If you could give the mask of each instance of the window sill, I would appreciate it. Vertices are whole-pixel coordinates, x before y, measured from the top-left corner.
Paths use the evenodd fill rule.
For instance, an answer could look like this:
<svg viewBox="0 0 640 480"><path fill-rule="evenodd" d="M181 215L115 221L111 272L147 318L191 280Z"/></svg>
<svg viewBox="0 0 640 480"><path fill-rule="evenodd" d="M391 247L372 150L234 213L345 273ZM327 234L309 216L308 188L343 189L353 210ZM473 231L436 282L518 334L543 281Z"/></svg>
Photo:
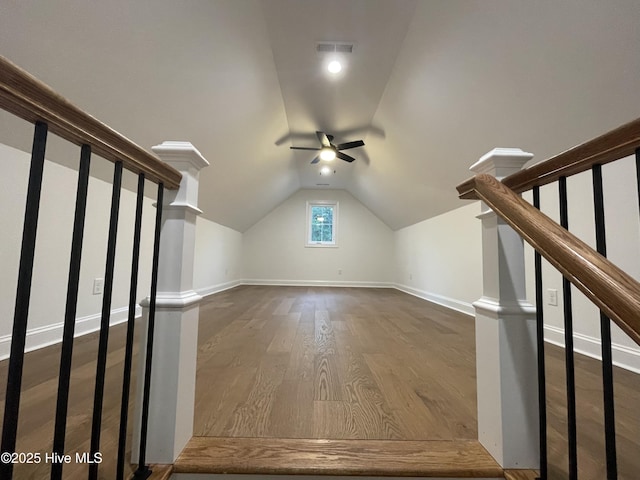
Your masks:
<svg viewBox="0 0 640 480"><path fill-rule="evenodd" d="M328 244L316 243L318 244L311 243L307 243L306 245L305 243L305 248L338 248L338 245L336 244Z"/></svg>

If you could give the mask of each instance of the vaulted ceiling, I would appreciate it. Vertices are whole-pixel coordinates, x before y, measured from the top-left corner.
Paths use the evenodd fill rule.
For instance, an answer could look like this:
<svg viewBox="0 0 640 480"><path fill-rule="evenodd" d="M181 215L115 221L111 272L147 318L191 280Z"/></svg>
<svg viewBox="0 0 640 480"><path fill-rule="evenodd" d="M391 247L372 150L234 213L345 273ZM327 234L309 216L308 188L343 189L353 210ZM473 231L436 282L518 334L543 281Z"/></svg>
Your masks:
<svg viewBox="0 0 640 480"><path fill-rule="evenodd" d="M0 53L43 80L67 98L147 149L165 140L190 140L212 164L201 173L200 205L205 217L243 232L299 188L323 188L318 183L348 190L394 230L461 206L454 187L468 176L468 166L493 146L519 147L535 153L538 161L640 115L640 28L640 3L635 0L567 0L559 1L490 0L118 0L106 2L21 0L0 2ZM290 145L316 146L315 129L334 134L337 142L363 138L367 146L349 151L357 160L351 164L335 161L335 175L320 177L319 166L309 164L315 152L289 150ZM315 45L323 40L355 44L339 77L327 76ZM29 140L6 115L0 118L0 142L22 146ZM73 165L63 147L58 154L53 146L54 160Z"/></svg>

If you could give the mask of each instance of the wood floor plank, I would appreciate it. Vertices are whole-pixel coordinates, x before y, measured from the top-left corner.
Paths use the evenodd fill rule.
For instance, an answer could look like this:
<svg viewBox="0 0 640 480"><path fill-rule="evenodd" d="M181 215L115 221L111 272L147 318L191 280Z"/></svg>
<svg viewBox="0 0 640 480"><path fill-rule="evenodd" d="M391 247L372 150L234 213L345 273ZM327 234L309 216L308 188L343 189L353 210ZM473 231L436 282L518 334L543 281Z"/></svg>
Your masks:
<svg viewBox="0 0 640 480"><path fill-rule="evenodd" d="M301 314L298 312L296 313L290 313L285 316L280 325L267 349L267 353L288 353L292 350L297 332Z"/></svg>
<svg viewBox="0 0 640 480"><path fill-rule="evenodd" d="M314 401L313 406L313 438L328 438L355 439L359 438L360 433L356 424L354 416L351 410L351 403L340 401Z"/></svg>
<svg viewBox="0 0 640 480"><path fill-rule="evenodd" d="M316 353L314 331L315 329L313 320L308 318L309 316L302 312L298 327L290 355L289 362L285 375L286 381L312 382L314 377L315 355ZM311 316L313 316L313 312L311 312Z"/></svg>
<svg viewBox="0 0 640 480"><path fill-rule="evenodd" d="M505 470L504 474L505 476L505 480L538 480L539 472L535 470Z"/></svg>
<svg viewBox="0 0 640 480"><path fill-rule="evenodd" d="M274 315L287 315L290 311L295 301L295 298L291 297L287 297L282 299L275 310L273 312Z"/></svg>
<svg viewBox="0 0 640 480"><path fill-rule="evenodd" d="M415 391L393 368L382 355L365 354L364 358L372 373L378 386L403 430L405 438L414 440L427 438L431 439L446 440L453 439L453 435L439 413L425 404Z"/></svg>
<svg viewBox="0 0 640 480"><path fill-rule="evenodd" d="M318 354L315 358L314 369L315 373L314 382L314 401L337 401L342 400L342 384L338 370L336 355L332 354Z"/></svg>
<svg viewBox="0 0 640 480"><path fill-rule="evenodd" d="M264 356L258 369L252 386L245 401L238 406L229 420L225 433L231 436L239 436L260 437L268 434L270 416L276 396L277 390L282 383L288 362L288 354L269 354Z"/></svg>
<svg viewBox="0 0 640 480"><path fill-rule="evenodd" d="M314 385L312 381L289 381L285 379L278 388L275 400L270 413L269 435L278 438L292 436L295 438L311 438L314 436L313 431L313 425L310 420L313 416L313 403Z"/></svg>
<svg viewBox="0 0 640 480"><path fill-rule="evenodd" d="M253 473L257 474L344 475L356 474L374 476L395 475L423 477L494 478L502 477L502 470L477 441L444 442L430 441L274 439L193 437L174 464L174 473L221 473L234 474Z"/></svg>
<svg viewBox="0 0 640 480"><path fill-rule="evenodd" d="M333 330L329 316L329 312L326 310L320 310L316 309L315 314L315 342L317 353L325 355L330 355L335 354L335 339L333 334Z"/></svg>
<svg viewBox="0 0 640 480"><path fill-rule="evenodd" d="M403 435L397 421L383 395L374 380L371 372L363 357L352 349L351 335L347 331L337 333L336 337L341 359L338 363L342 380L343 394L344 400L350 404L353 418L361 437L372 439L402 439Z"/></svg>
<svg viewBox="0 0 640 480"><path fill-rule="evenodd" d="M218 436L224 434L227 423L237 408L245 401L247 392L256 376L257 368L236 367L228 368L213 367L208 369L203 368L198 371L201 379L209 379L196 384L196 397L195 410L203 412L198 421L194 426L194 435L203 435Z"/></svg>

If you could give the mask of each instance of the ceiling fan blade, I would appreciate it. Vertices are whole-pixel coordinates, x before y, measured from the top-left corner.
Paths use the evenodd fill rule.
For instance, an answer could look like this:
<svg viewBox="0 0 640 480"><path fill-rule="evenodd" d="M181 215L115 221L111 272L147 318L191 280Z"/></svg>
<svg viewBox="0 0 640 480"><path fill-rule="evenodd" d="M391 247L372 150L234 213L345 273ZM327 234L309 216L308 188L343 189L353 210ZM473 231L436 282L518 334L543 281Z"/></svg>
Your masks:
<svg viewBox="0 0 640 480"><path fill-rule="evenodd" d="M331 145L329 140L327 136L324 132L316 131L316 134L319 140L323 147L330 147Z"/></svg>
<svg viewBox="0 0 640 480"><path fill-rule="evenodd" d="M362 140L358 140L356 141L355 141L344 143L337 145L337 149L340 150L350 149L359 147L365 145L363 141Z"/></svg>
<svg viewBox="0 0 640 480"><path fill-rule="evenodd" d="M318 156L317 156L309 163L313 164L317 164L320 160L320 157Z"/></svg>
<svg viewBox="0 0 640 480"><path fill-rule="evenodd" d="M356 159L348 155L338 151L336 154L337 158L339 158L350 163L354 161Z"/></svg>
<svg viewBox="0 0 640 480"><path fill-rule="evenodd" d="M291 146L290 149L303 150L311 150L316 151L321 150L320 148L304 147L297 147Z"/></svg>

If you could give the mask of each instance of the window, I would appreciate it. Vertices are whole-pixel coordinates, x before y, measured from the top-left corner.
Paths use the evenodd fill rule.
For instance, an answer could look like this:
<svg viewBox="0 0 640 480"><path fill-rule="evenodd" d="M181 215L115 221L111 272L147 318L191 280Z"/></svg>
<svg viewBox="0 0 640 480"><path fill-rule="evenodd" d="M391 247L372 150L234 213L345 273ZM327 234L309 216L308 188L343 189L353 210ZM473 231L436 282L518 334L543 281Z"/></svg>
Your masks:
<svg viewBox="0 0 640 480"><path fill-rule="evenodd" d="M336 236L338 217L338 206L337 202L307 202L307 235L306 246L313 247L337 247Z"/></svg>

